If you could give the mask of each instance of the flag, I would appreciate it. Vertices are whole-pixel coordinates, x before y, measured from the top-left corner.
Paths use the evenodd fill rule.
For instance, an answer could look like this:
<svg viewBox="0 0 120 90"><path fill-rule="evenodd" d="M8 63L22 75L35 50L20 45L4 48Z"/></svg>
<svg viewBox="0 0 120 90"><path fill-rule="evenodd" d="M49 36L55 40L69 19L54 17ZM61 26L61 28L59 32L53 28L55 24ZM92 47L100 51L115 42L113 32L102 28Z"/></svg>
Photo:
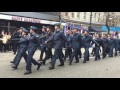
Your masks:
<svg viewBox="0 0 120 90"><path fill-rule="evenodd" d="M116 37L116 32L113 32L113 35L115 39Z"/></svg>
<svg viewBox="0 0 120 90"><path fill-rule="evenodd" d="M84 26L80 25L81 33L83 33L83 27Z"/></svg>
<svg viewBox="0 0 120 90"><path fill-rule="evenodd" d="M64 29L64 33L66 37L67 26L68 26L66 22Z"/></svg>

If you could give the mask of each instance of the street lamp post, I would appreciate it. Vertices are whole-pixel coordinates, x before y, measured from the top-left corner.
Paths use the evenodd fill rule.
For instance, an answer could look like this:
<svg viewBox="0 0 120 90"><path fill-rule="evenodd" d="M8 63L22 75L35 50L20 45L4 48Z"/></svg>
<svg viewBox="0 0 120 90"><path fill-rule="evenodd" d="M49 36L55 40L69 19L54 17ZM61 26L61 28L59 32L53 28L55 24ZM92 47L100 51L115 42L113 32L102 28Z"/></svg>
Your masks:
<svg viewBox="0 0 120 90"><path fill-rule="evenodd" d="M109 18L109 14L110 16L109 11L106 19L106 26L108 29L108 34L110 34L110 28L108 24Z"/></svg>
<svg viewBox="0 0 120 90"><path fill-rule="evenodd" d="M61 22L61 14L62 13L58 12L59 16L59 22Z"/></svg>
<svg viewBox="0 0 120 90"><path fill-rule="evenodd" d="M91 11L90 18L90 24L89 31L91 31L92 21L92 13Z"/></svg>

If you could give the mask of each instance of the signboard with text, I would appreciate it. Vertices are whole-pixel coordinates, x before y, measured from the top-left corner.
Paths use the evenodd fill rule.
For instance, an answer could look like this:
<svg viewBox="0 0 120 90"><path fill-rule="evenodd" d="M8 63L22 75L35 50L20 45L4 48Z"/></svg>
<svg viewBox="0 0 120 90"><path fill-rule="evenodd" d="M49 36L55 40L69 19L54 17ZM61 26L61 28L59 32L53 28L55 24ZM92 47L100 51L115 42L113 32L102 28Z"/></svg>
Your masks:
<svg viewBox="0 0 120 90"><path fill-rule="evenodd" d="M22 17L18 16L6 15L0 14L0 19L10 20L17 21L27 22L36 23L44 24L48 24L55 25L53 24L57 23L59 22L45 20L38 19L30 18Z"/></svg>
<svg viewBox="0 0 120 90"><path fill-rule="evenodd" d="M28 18L15 16L12 16L12 20L17 21L29 22L34 23L40 23L41 20L39 19Z"/></svg>

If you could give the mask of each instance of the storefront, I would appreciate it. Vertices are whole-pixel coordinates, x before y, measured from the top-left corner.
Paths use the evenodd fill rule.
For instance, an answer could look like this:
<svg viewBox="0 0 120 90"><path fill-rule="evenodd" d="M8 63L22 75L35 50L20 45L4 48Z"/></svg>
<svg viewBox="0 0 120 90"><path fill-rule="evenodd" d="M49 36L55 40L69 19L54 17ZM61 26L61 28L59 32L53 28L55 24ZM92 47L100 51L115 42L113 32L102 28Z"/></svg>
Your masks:
<svg viewBox="0 0 120 90"><path fill-rule="evenodd" d="M110 27L110 31L113 32L120 32L120 27ZM108 28L106 26L102 26L102 30L107 31L108 31Z"/></svg>
<svg viewBox="0 0 120 90"><path fill-rule="evenodd" d="M58 23L58 21L46 20L44 20L41 18L42 19L38 18L26 17L22 16L18 15L20 16L12 15L0 14L0 31L4 30L5 31L12 32L16 30L18 28L22 26L26 28L27 28L32 25L32 26L36 26L37 27L41 30L42 26L51 26L52 28L55 26L52 26L56 23Z"/></svg>

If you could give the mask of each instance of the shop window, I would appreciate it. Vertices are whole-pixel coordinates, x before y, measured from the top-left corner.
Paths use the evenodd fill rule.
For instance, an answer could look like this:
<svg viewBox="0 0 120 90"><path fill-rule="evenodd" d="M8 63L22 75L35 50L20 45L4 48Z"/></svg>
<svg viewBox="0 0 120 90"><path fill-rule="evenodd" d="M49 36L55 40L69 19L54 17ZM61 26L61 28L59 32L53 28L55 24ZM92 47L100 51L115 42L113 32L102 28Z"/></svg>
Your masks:
<svg viewBox="0 0 120 90"><path fill-rule="evenodd" d="M72 13L72 18L74 18L74 13Z"/></svg>
<svg viewBox="0 0 120 90"><path fill-rule="evenodd" d="M86 12L84 12L84 20L86 20Z"/></svg>
<svg viewBox="0 0 120 90"><path fill-rule="evenodd" d="M68 16L68 12L65 12L65 16Z"/></svg>
<svg viewBox="0 0 120 90"><path fill-rule="evenodd" d="M77 13L77 18L80 18L80 12Z"/></svg>

